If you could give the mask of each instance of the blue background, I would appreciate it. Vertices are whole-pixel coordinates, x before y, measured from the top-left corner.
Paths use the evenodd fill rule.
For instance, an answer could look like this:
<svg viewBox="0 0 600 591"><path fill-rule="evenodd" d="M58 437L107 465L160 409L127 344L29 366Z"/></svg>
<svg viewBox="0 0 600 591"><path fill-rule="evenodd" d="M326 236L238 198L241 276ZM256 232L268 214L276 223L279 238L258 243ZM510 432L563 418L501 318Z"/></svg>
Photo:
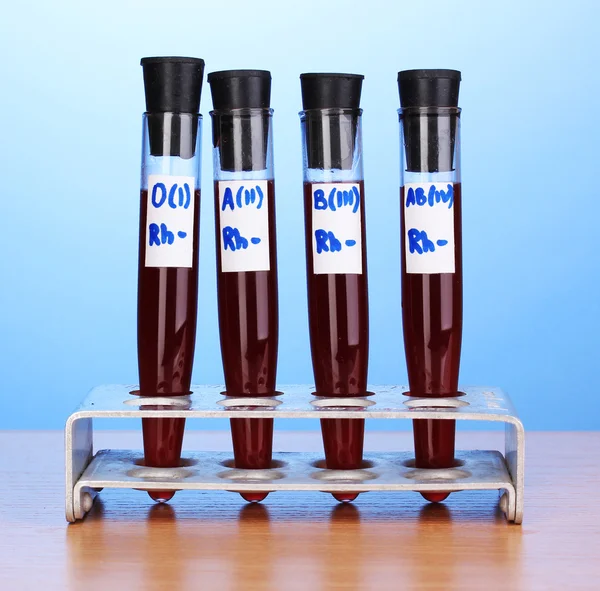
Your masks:
<svg viewBox="0 0 600 591"><path fill-rule="evenodd" d="M0 428L59 428L78 401L96 384L136 382L136 289L141 121L144 104L140 57L148 55L189 55L205 58L208 71L241 67L271 69L273 76L281 321L279 383L309 382L312 378L307 331L299 122L300 96L298 74L307 71L347 71L365 74L363 105L371 328L370 383L406 383L400 313L397 70L418 67L448 67L462 70L465 315L461 383L499 385L512 395L529 429L600 429L599 394L596 390L600 319L598 297L600 266L598 255L600 96L599 4L593 0L562 3L507 1L499 3L453 1L358 3L316 0L293 3L266 0L253 6L247 2L129 2L121 0L95 3L24 1L5 6L0 21L0 172L1 176L0 255ZM217 331L211 159L207 116L212 104L205 84L201 105L205 116L199 318L194 383L222 382Z"/></svg>

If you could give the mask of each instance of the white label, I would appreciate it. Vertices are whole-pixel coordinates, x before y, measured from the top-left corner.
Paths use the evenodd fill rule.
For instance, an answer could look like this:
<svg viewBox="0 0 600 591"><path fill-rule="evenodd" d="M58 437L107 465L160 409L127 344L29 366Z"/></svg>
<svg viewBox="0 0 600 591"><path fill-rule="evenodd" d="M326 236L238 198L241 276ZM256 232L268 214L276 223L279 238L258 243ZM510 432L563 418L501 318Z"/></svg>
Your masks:
<svg viewBox="0 0 600 591"><path fill-rule="evenodd" d="M454 188L452 183L442 182L435 183L429 182L422 183L407 183L404 188L404 203L406 271L411 274L422 274L455 273L454 208Z"/></svg>
<svg viewBox="0 0 600 591"><path fill-rule="evenodd" d="M146 240L145 267L176 267L191 268L193 263L193 240L195 201L195 177L162 175L149 175L148 180L147 214L146 219Z"/></svg>
<svg viewBox="0 0 600 591"><path fill-rule="evenodd" d="M218 182L220 233L221 267L223 272L262 271L270 271L269 241L268 180L256 180L254 181L222 181Z"/></svg>
<svg viewBox="0 0 600 591"><path fill-rule="evenodd" d="M312 215L313 269L313 274L362 274L361 202L362 198L359 183L319 183L311 185Z"/></svg>

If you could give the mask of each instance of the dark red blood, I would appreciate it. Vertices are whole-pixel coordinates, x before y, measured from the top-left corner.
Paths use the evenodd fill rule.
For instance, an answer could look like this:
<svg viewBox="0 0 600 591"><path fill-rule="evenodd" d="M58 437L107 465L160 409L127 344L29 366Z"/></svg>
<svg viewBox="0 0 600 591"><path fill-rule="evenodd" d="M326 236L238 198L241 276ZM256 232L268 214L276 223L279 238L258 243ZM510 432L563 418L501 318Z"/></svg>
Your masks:
<svg viewBox="0 0 600 591"><path fill-rule="evenodd" d="M439 503L445 500L449 496L450 492L421 492L421 495L428 501L434 503Z"/></svg>
<svg viewBox="0 0 600 591"><path fill-rule="evenodd" d="M248 502L260 502L268 496L269 492L254 492L248 493L244 492L240 492L241 497Z"/></svg>
<svg viewBox="0 0 600 591"><path fill-rule="evenodd" d="M354 500L358 497L359 493L332 493L332 495L337 501L342 502L350 502Z"/></svg>
<svg viewBox="0 0 600 591"><path fill-rule="evenodd" d="M270 267L269 271L223 272L220 253L222 237L219 223L216 224L217 253L217 278L220 339L226 390L228 396L241 397L262 397L275 395L278 343L278 301L274 182L270 179L267 185ZM230 419L235 467L243 469L270 469L272 460L273 419ZM253 493L240 493L247 501L261 501L267 496L267 492ZM218 181L215 185L215 207L219 208Z"/></svg>
<svg viewBox="0 0 600 591"><path fill-rule="evenodd" d="M402 257L402 309L404 341L410 392L411 396L422 397L450 397L458 395L458 384L461 348L463 315L462 273L461 186L458 182L454 187L454 217L455 273L425 274L410 274L406 272L406 244L401 240ZM454 466L455 440L455 420L424 420L413 420L415 448L415 467L420 468L448 468ZM435 502L447 497L447 493L423 493L424 497ZM401 219L402 235L405 236L404 207L401 207ZM401 201L404 201L404 189L401 189Z"/></svg>
<svg viewBox="0 0 600 591"><path fill-rule="evenodd" d="M196 331L198 270L200 191L196 189L194 206L193 256L191 268L145 267L147 212L148 193L144 189L141 193L140 216L140 234L138 288L138 360L141 396L177 396L188 394L190 390ZM142 422L144 442L145 465L152 467L179 467L185 424L185 419L160 418L156 419L144 418ZM172 498L174 491L156 491L149 493L152 498Z"/></svg>
<svg viewBox="0 0 600 591"><path fill-rule="evenodd" d="M174 495L176 491L147 491L150 497L154 500L158 502L168 502Z"/></svg>
<svg viewBox="0 0 600 591"><path fill-rule="evenodd" d="M367 386L369 328L368 323L368 295L364 195L364 184L360 181L360 200L362 247L362 274L315 274L313 270L312 183L304 183L305 221L310 342L316 394L329 397L352 397L365 395ZM327 469L357 469L361 467L363 457L364 419L323 419L321 423ZM359 493L335 493L334 497L339 500L353 500Z"/></svg>

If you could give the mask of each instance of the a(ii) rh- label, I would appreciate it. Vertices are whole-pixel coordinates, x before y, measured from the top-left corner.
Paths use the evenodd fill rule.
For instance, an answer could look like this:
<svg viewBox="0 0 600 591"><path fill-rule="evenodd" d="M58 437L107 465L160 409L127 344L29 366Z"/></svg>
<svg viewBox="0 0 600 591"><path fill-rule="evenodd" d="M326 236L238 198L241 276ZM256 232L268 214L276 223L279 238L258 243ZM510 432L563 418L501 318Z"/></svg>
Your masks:
<svg viewBox="0 0 600 591"><path fill-rule="evenodd" d="M221 268L223 272L268 271L270 267L268 180L242 181L218 181L218 217L219 223Z"/></svg>

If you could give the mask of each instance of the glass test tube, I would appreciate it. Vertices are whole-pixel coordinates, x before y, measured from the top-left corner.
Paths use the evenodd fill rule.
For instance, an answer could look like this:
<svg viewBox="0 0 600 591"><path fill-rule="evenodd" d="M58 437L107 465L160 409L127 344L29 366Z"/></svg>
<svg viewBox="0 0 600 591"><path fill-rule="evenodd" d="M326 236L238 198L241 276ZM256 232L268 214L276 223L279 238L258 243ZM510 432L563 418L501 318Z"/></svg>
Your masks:
<svg viewBox="0 0 600 591"><path fill-rule="evenodd" d="M354 397L367 395L368 345L368 296L361 124L362 111L359 107L363 76L347 74L302 74L301 78L303 110L300 114L303 140L305 225L310 340L316 395L326 397ZM359 469L362 463L364 432L364 419L322 419L321 424L327 469ZM353 501L357 493L335 493L334 497L341 501Z"/></svg>
<svg viewBox="0 0 600 591"><path fill-rule="evenodd" d="M398 73L398 81L401 107L399 111L401 143L401 247L403 332L410 392L411 396L432 398L457 396L462 333L462 245L460 155L460 110L457 106L461 74L454 70L409 70ZM455 420L413 420L416 468L448 468L454 465L455 439ZM444 500L450 493L422 493L426 499L436 502Z"/></svg>
<svg viewBox="0 0 600 591"><path fill-rule="evenodd" d="M201 118L199 108L204 62L198 58L142 58L147 109L143 121L143 146L141 176L137 333L140 396L164 397L189 395L190 391L195 342L197 309L200 195L200 158ZM185 419L177 418L144 418L142 422L145 464L152 467L176 467L180 465ZM173 491L149 491L151 498L166 502L174 495ZM171 407L157 404L153 409L166 409Z"/></svg>
<svg viewBox="0 0 600 591"><path fill-rule="evenodd" d="M275 395L278 345L278 304L274 178L272 136L272 110L270 106L271 75L268 71L252 70L230 70L208 74L214 109L211 113L213 128L213 146L218 303L221 349L227 395L231 397L267 397ZM235 465L237 469L270 469L272 458L273 419L230 419ZM268 492L240 493L247 501L262 501Z"/></svg>

